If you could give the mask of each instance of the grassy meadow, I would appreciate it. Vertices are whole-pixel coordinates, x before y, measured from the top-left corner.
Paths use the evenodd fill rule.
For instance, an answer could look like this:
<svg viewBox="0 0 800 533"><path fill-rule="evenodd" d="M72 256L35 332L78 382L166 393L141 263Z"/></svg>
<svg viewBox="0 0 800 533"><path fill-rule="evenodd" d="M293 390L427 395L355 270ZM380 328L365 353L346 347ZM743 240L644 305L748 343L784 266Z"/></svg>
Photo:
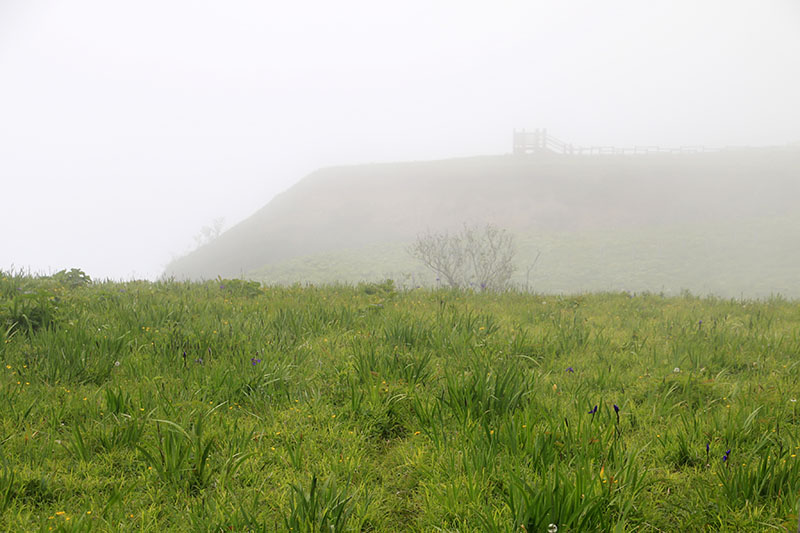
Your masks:
<svg viewBox="0 0 800 533"><path fill-rule="evenodd" d="M489 294L422 289L398 291L389 283L320 287L264 287L246 281L91 283L74 272L43 279L5 272L0 279L0 531L514 531L779 531L796 529L800 481L800 421L796 399L800 396L800 304L778 298L756 301L618 293L566 296L517 293Z"/></svg>

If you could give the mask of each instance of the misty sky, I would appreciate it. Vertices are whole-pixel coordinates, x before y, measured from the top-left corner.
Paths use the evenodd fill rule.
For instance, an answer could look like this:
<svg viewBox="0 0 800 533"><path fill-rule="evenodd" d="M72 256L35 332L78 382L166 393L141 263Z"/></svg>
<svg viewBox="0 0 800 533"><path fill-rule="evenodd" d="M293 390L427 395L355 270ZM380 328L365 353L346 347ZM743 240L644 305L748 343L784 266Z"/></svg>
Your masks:
<svg viewBox="0 0 800 533"><path fill-rule="evenodd" d="M95 278L157 277L172 255L188 251L201 227L222 216L228 227L246 217L314 169L325 165L440 158L510 152L512 129L546 127L560 139L582 145L767 145L800 142L800 0L547 1L353 0L324 1L76 0L0 0L0 269L24 268L43 273L79 266Z"/></svg>

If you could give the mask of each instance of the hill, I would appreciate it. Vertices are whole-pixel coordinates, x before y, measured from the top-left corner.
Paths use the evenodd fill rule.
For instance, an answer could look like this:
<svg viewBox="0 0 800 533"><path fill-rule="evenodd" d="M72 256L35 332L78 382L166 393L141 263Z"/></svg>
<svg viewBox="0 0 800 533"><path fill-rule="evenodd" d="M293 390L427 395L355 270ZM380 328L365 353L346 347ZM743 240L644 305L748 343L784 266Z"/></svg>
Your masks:
<svg viewBox="0 0 800 533"><path fill-rule="evenodd" d="M249 277L269 283L316 282L373 280L390 277L409 283L428 283L432 279L405 254L405 248L421 231L456 228L464 223L492 222L517 234L520 250L517 283L543 291L572 292L585 290L690 291L736 296L800 295L797 273L800 220L794 206L799 192L800 149L747 149L709 153L626 156L491 156L435 161L333 167L314 172L215 241L170 264L165 274L179 278Z"/></svg>

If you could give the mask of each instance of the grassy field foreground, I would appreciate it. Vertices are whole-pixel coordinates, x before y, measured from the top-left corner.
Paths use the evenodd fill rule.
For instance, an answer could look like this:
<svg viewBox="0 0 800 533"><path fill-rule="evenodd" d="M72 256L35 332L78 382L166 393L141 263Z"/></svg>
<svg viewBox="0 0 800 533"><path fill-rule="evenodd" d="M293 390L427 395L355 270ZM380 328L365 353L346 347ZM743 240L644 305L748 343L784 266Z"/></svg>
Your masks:
<svg viewBox="0 0 800 533"><path fill-rule="evenodd" d="M89 284L78 275L39 279L5 273L0 278L0 531L556 531L760 531L796 528L800 478L800 424L796 400L800 394L800 304L777 299L761 302L618 294L563 297L419 290L396 292L390 284L319 288L267 288L234 279L192 284L131 282Z"/></svg>

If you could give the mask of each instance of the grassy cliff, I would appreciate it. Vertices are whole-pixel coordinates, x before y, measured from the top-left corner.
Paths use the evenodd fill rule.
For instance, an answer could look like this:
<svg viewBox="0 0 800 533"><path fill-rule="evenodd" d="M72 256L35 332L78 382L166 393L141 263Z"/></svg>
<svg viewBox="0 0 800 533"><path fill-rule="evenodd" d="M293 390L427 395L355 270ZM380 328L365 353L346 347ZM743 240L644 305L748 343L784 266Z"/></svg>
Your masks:
<svg viewBox="0 0 800 533"><path fill-rule="evenodd" d="M327 168L311 174L217 240L170 264L166 275L194 279L234 276L248 277L269 283L318 282L375 280L390 277L409 284L433 282L430 276L409 258L404 250L419 232L460 227L464 223L492 222L517 234L519 245L517 284L544 291L621 290L678 292L684 289L727 295L765 296L776 292L797 296L798 220L793 200L800 194L800 150L728 150L716 153L627 156L493 156L438 161L367 165Z"/></svg>

